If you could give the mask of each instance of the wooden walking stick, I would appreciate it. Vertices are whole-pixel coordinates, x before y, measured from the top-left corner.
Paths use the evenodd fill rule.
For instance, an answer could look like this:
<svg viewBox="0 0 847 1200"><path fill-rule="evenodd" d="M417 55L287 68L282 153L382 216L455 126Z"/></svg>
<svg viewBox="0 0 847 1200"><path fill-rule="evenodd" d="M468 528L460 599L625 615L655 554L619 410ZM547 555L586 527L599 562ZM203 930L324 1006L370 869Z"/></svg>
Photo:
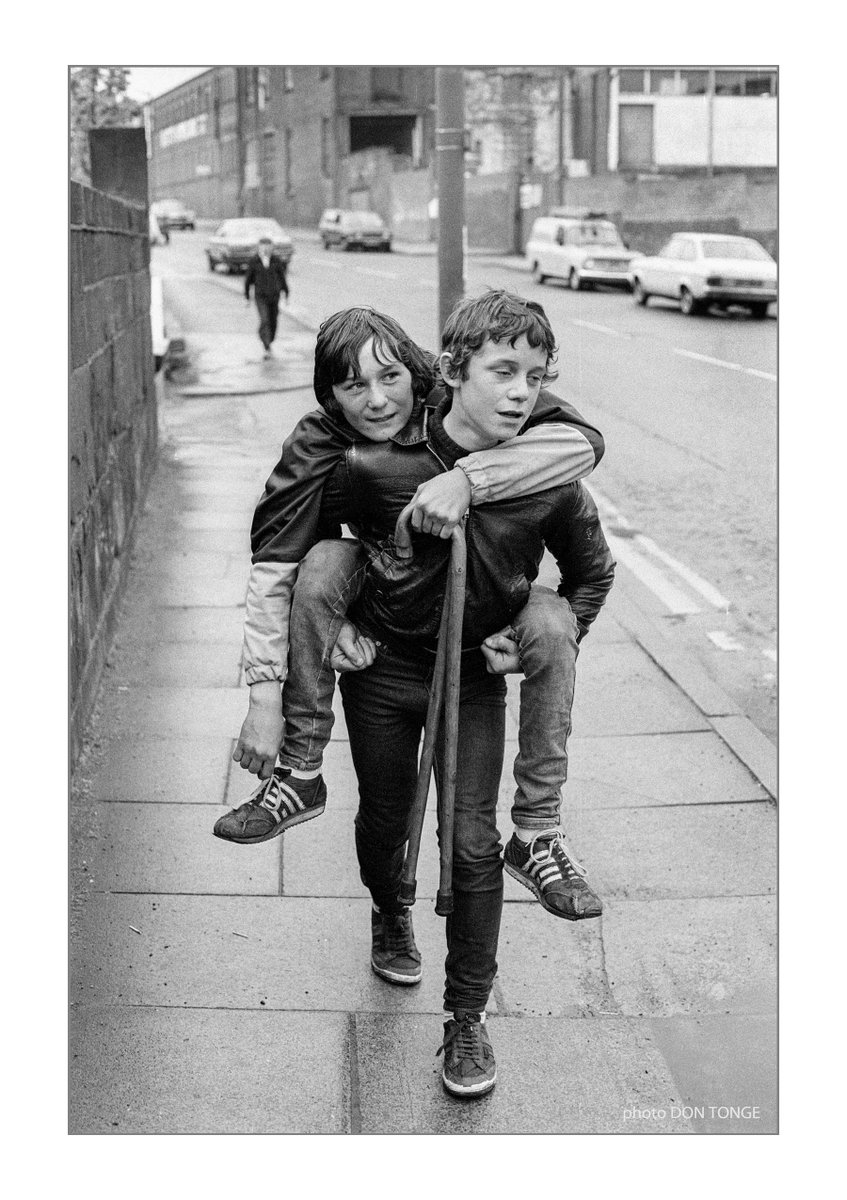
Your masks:
<svg viewBox="0 0 847 1200"><path fill-rule="evenodd" d="M439 633L438 646L427 715L415 797L410 815L410 829L406 857L399 895L400 902L406 906L415 903L416 871L436 741L443 710L445 747L443 778L439 788L440 876L435 913L446 917L453 909L452 878L454 814L457 761L462 628L466 583L466 542L463 528L457 527L453 530L449 574Z"/></svg>

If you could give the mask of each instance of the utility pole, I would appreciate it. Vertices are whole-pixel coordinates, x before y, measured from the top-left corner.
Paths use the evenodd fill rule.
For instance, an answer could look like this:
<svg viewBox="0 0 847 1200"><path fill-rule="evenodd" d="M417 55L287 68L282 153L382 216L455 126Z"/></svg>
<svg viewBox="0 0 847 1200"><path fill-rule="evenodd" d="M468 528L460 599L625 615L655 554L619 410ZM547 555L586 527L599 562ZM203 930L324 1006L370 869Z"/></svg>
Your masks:
<svg viewBox="0 0 847 1200"><path fill-rule="evenodd" d="M436 151L438 195L439 328L437 332L438 344L447 317L456 303L464 294L465 256L464 235L464 73L461 67L436 68Z"/></svg>
<svg viewBox="0 0 847 1200"><path fill-rule="evenodd" d="M245 161L244 142L245 130L244 126L245 86L245 68L238 66L234 68L236 73L236 126L237 184L237 210L240 217L245 216Z"/></svg>
<svg viewBox="0 0 847 1200"><path fill-rule="evenodd" d="M714 109L715 87L715 69L709 69L707 87L707 158L706 174L710 179L714 173Z"/></svg>

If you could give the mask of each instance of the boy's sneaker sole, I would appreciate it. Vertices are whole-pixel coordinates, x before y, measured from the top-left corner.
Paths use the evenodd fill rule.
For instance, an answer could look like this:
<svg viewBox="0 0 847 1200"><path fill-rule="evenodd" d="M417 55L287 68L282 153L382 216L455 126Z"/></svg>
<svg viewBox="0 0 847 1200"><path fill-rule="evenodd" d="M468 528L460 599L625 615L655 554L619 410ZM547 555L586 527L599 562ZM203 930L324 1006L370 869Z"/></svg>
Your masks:
<svg viewBox="0 0 847 1200"><path fill-rule="evenodd" d="M602 912L591 912L583 914L570 914L553 907L546 900L541 890L535 882L527 877L521 870L504 859L504 868L513 878L533 893L542 907L553 916L564 919L574 921L596 918L601 916Z"/></svg>
<svg viewBox="0 0 847 1200"><path fill-rule="evenodd" d="M422 968L418 971L417 975L403 974L393 972L385 968L379 967L371 958L371 967L375 974L384 980L394 984L406 986L416 985L422 981Z"/></svg>
<svg viewBox="0 0 847 1200"><path fill-rule="evenodd" d="M276 768L271 778L259 787L243 804L220 817L213 827L213 835L232 844L251 845L261 843L278 836L293 827L319 816L325 811L327 794L325 782L320 774L314 781L306 782L292 779L289 772Z"/></svg>
<svg viewBox="0 0 847 1200"><path fill-rule="evenodd" d="M496 1070L494 1077L476 1084L458 1085L449 1080L444 1072L442 1072L442 1083L446 1090L452 1095L463 1097L474 1097L486 1094L493 1089L497 1081Z"/></svg>
<svg viewBox="0 0 847 1200"><path fill-rule="evenodd" d="M265 834L252 837L246 837L232 838L213 830L214 835L233 844L250 845L265 842L282 834L288 829L322 815L325 810L326 805L322 804L282 820L279 824Z"/></svg>

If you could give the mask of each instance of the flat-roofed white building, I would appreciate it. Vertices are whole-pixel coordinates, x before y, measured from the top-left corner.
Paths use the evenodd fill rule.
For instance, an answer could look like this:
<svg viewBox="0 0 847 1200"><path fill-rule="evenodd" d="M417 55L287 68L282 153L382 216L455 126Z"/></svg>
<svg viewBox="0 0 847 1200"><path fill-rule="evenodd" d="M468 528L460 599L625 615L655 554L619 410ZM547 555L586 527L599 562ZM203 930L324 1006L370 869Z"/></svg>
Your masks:
<svg viewBox="0 0 847 1200"><path fill-rule="evenodd" d="M606 167L610 171L675 171L697 169L775 169L777 162L777 69L735 67L731 68L646 67L642 68L612 68L609 72L608 134Z"/></svg>

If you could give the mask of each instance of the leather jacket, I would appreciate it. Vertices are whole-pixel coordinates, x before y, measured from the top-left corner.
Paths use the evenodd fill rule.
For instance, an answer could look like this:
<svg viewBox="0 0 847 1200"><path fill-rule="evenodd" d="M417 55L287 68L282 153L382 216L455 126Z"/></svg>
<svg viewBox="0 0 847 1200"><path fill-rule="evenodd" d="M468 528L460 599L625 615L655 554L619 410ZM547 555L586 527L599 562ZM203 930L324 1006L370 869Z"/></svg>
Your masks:
<svg viewBox="0 0 847 1200"><path fill-rule="evenodd" d="M450 440L441 424L449 399L437 411L418 405L404 431L389 442L353 444L325 486L321 514L321 537L338 536L338 523L351 525L367 549L370 565L360 597L349 614L364 632L406 654L434 653L446 586L450 541L412 532L413 558L398 559L393 545L396 520L420 484L453 466L456 459L467 452ZM614 563L603 534L595 504L581 483L574 482L527 496L476 506L465 519L468 549L467 588L463 630L463 649L477 648L484 638L508 625L527 600L546 547L557 559L561 580L557 591L570 602L582 638L595 618L614 580Z"/></svg>

